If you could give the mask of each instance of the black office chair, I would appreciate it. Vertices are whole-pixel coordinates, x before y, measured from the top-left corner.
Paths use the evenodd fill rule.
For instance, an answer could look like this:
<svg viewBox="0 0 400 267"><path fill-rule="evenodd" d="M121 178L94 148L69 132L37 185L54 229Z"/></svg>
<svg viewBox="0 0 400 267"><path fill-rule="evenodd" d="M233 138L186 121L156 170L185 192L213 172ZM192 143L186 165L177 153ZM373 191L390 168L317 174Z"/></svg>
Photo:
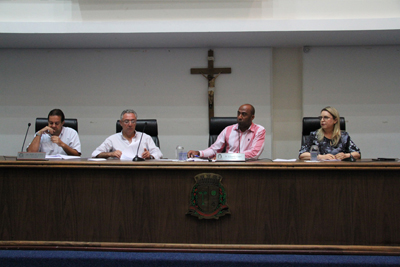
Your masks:
<svg viewBox="0 0 400 267"><path fill-rule="evenodd" d="M226 127L237 123L237 117L214 117L210 119L209 128L209 139L208 146L211 146L216 140L218 136L223 130Z"/></svg>
<svg viewBox="0 0 400 267"><path fill-rule="evenodd" d="M304 145L308 140L309 136L312 131L315 131L321 128L320 121L318 117L303 117L303 122L302 137L302 141L301 145ZM344 117L340 117L340 129L344 131L346 130L345 119Z"/></svg>
<svg viewBox="0 0 400 267"><path fill-rule="evenodd" d="M36 118L35 127L35 132L37 132L46 126L48 126L48 118ZM64 126L72 128L78 132L78 123L77 119L71 118L66 118L64 121Z"/></svg>
<svg viewBox="0 0 400 267"><path fill-rule="evenodd" d="M145 119L141 120L137 120L136 123L136 130L142 132L143 132L144 125L147 121L147 124L144 132L152 137L152 138L154 142L157 147L160 147L160 144L158 136L158 129L157 120L155 119ZM117 120L116 125L116 132L118 133L122 131L122 128L119 122L119 120Z"/></svg>

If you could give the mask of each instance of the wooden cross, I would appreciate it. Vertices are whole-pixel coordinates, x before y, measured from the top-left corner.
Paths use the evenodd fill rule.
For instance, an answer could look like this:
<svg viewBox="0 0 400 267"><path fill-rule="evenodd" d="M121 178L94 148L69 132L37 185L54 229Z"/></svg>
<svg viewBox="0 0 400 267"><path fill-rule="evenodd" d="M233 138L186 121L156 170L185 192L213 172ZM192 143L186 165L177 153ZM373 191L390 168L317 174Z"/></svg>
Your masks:
<svg viewBox="0 0 400 267"><path fill-rule="evenodd" d="M209 117L209 121L213 116L214 118L214 100L215 82L216 78L221 74L230 74L231 72L231 68L214 68L214 54L213 50L209 50L208 53L208 68L192 68L191 70L191 74L202 74L208 81L208 95Z"/></svg>

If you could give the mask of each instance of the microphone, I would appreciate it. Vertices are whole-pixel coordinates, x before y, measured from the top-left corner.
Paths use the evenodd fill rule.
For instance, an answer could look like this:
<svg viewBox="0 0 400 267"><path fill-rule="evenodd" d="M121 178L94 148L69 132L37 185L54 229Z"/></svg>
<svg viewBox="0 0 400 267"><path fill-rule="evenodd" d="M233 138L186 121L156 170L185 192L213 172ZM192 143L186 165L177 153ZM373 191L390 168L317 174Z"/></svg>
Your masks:
<svg viewBox="0 0 400 267"><path fill-rule="evenodd" d="M347 148L350 154L350 157L348 158L343 159L343 161L346 161L355 162L356 160L351 153L350 148L350 138L349 136L347 143Z"/></svg>
<svg viewBox="0 0 400 267"><path fill-rule="evenodd" d="M142 138L144 134L145 129L147 125L147 122L145 122L142 133L139 143L137 150L137 154L136 155L132 160L133 161L144 161L146 160L138 156L139 149L141 144Z"/></svg>
<svg viewBox="0 0 400 267"><path fill-rule="evenodd" d="M350 156L349 161L351 162L355 162L356 160L351 153L350 151Z"/></svg>
<svg viewBox="0 0 400 267"><path fill-rule="evenodd" d="M27 136L29 129L31 125L31 123L28 123L28 127L26 133L23 143L21 150L21 152L25 151L23 150Z"/></svg>
<svg viewBox="0 0 400 267"><path fill-rule="evenodd" d="M346 161L355 162L356 160L351 153L350 151L350 157L348 158L343 159L342 161Z"/></svg>

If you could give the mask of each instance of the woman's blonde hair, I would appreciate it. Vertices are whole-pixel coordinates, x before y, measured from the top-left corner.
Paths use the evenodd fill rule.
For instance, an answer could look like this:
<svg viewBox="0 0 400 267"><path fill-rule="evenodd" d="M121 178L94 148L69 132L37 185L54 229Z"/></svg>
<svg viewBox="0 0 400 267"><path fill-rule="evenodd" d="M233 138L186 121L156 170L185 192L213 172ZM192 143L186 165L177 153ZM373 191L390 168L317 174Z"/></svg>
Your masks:
<svg viewBox="0 0 400 267"><path fill-rule="evenodd" d="M337 119L337 123L334 126L334 127L331 140L331 145L335 147L336 147L339 142L341 137L340 122L340 117L339 113L335 108L328 106L324 108L320 111L326 111L331 114L334 120ZM322 142L324 138L324 132L322 128L321 128L317 130L317 137L319 142Z"/></svg>

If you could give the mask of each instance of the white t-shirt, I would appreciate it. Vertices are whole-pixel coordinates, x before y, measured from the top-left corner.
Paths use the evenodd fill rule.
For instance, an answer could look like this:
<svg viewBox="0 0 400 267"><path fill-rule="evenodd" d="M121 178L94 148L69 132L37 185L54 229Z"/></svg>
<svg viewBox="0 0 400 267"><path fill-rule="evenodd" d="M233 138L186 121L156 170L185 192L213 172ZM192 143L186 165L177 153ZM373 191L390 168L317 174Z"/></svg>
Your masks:
<svg viewBox="0 0 400 267"><path fill-rule="evenodd" d="M59 136L60 140L66 144L73 149L77 150L80 154L81 152L81 145L78 133L73 129L69 127L64 127L64 125ZM51 141L51 135L43 133L41 136L40 144L39 148L39 152L46 152L46 155L55 155L59 154L63 155L67 155L67 153L63 150L64 149ZM30 143L28 146L29 147Z"/></svg>

